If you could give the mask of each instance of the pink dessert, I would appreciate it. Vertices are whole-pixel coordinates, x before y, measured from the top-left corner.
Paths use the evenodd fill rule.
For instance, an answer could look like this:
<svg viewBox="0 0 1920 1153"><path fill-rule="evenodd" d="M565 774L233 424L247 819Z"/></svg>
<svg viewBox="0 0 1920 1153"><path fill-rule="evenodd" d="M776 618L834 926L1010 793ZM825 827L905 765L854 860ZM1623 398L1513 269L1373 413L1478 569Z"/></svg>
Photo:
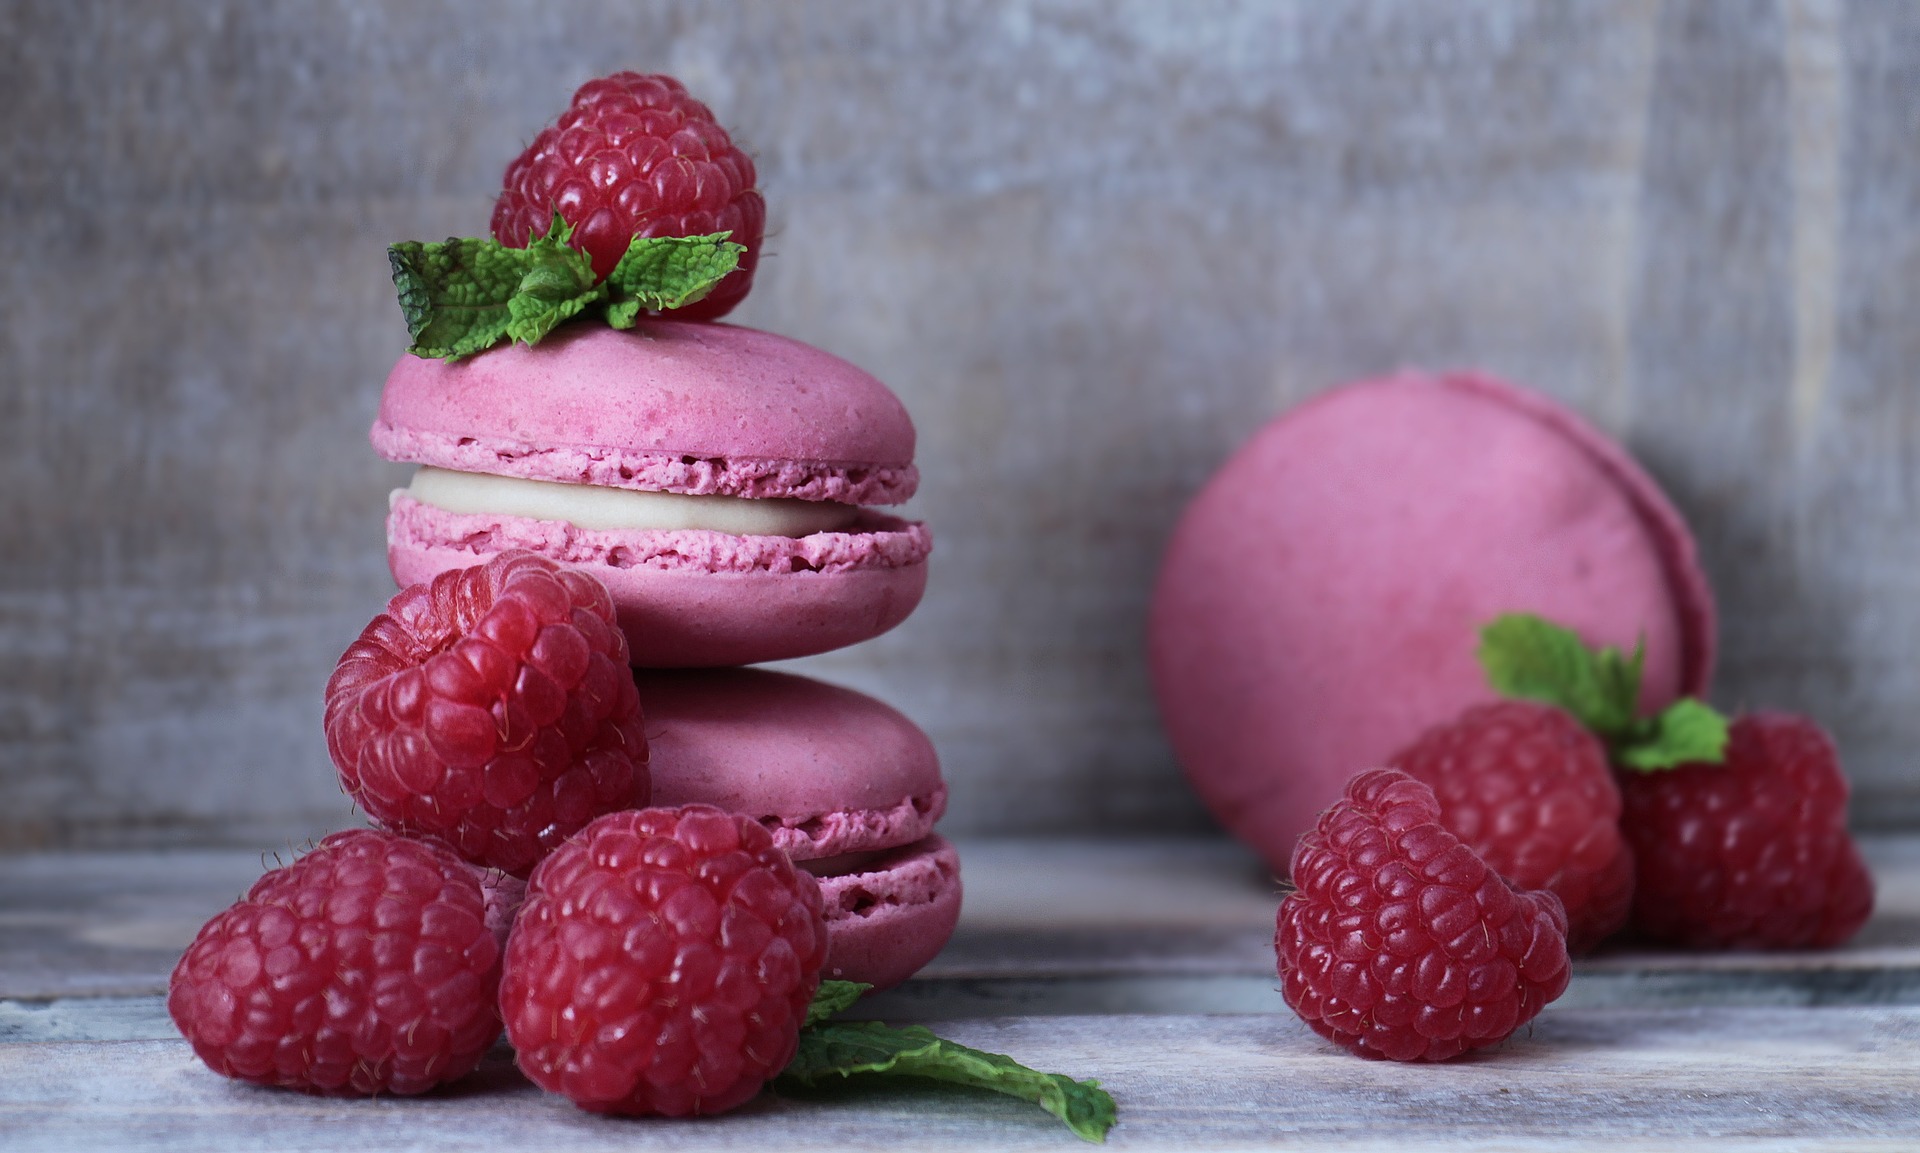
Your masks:
<svg viewBox="0 0 1920 1153"><path fill-rule="evenodd" d="M931 539L925 527L874 511L909 499L917 483L912 422L896 397L877 379L824 352L776 335L728 325L645 319L628 332L587 324L562 327L537 346L503 346L453 364L408 355L390 373L371 440L382 456L425 466L392 500L388 526L390 568L403 586L517 547L587 570L609 586L636 666L670 667L744 664L826 651L876 636L904 620L923 594Z"/></svg>
<svg viewBox="0 0 1920 1153"><path fill-rule="evenodd" d="M932 830L945 808L947 792L934 749L924 733L896 710L860 693L797 676L751 669L635 674L647 718L655 806L702 802L754 816L821 885L831 945L824 976L892 988L926 964L949 939L957 921L962 896L958 860L952 846Z"/></svg>
<svg viewBox="0 0 1920 1153"><path fill-rule="evenodd" d="M1295 840L1352 777L1470 705L1494 698L1475 659L1478 628L1502 612L1533 612L1577 629L1589 643L1647 648L1641 705L1650 710L1707 687L1715 644L1715 606L1686 524L1650 477L1622 449L1565 408L1542 396L1481 375L1403 375L1335 389L1267 424L1220 469L1184 513L1169 544L1152 603L1148 644L1156 694L1174 751L1195 790L1227 828L1284 873Z"/></svg>

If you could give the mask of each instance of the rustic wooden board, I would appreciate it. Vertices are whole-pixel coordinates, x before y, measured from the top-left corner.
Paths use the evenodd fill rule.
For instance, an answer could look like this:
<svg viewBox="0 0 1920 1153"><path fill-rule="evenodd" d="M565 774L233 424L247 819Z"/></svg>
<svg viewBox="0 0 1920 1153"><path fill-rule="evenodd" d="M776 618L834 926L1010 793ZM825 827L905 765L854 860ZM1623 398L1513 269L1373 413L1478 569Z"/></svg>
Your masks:
<svg viewBox="0 0 1920 1153"><path fill-rule="evenodd" d="M876 1014L922 1018L1018 1014L1277 1012L1271 943L1276 894L1253 857L1232 842L1194 839L1123 842L999 839L960 842L965 897L960 927L946 949L912 983L880 1000ZM206 919L242 894L263 869L260 854L234 851L47 854L0 856L0 999L26 1001L161 993L181 950ZM1796 1005L1920 1003L1920 837L1872 837L1863 841L1879 885L1876 915L1847 948L1821 953L1694 954L1615 948L1580 962L1568 1004Z"/></svg>
<svg viewBox="0 0 1920 1153"><path fill-rule="evenodd" d="M1258 421L1338 381L1403 365L1482 365L1552 392L1626 438L1694 519L1724 606L1723 700L1806 708L1833 722L1860 786L1860 816L1887 825L1920 820L1920 663L1920 389L1920 326L1910 322L1920 263L1920 149L1914 148L1920 5L1836 0L1358 3L879 0L492 0L426 5L94 4L17 0L0 7L0 515L0 845L124 846L301 839L350 820L323 753L319 696L331 663L388 594L380 521L400 469L377 462L364 440L383 374L404 340L382 250L392 240L482 231L504 162L588 76L622 67L672 70L697 88L756 153L775 227L757 291L737 317L837 351L896 386L921 427L922 514L938 540L925 606L895 634L809 665L893 701L932 733L952 777L955 832L1197 830L1206 826L1160 739L1139 649L1160 546L1184 500Z"/></svg>
<svg viewBox="0 0 1920 1153"><path fill-rule="evenodd" d="M1530 1031L1490 1054L1439 1068L1365 1062L1327 1046L1291 1016L1015 1018L944 1023L943 1034L1044 1067L1098 1078L1119 1102L1121 1121L1110 1142L1115 1148L1376 1148L1387 1142L1408 1150L1912 1150L1920 1137L1920 1007L1870 1009L1548 1010ZM0 1042L0 1143L10 1150L238 1150L562 1148L580 1151L644 1148L789 1149L1071 1149L1077 1142L1037 1110L984 1093L933 1086L765 1096L735 1114L696 1122L622 1121L590 1117L526 1084L499 1050L477 1074L448 1091L416 1100L330 1101L233 1084L205 1070L179 1040Z"/></svg>
<svg viewBox="0 0 1920 1153"><path fill-rule="evenodd" d="M1714 1149L1913 1149L1920 1137L1920 838L1872 839L1867 844L1880 886L1880 911L1856 947L1823 954L1693 956L1620 951L1582 961L1570 991L1529 1030L1496 1052L1443 1068L1405 1068L1360 1061L1324 1045L1283 1008L1270 972L1271 887L1243 849L1220 841L980 841L960 845L969 898L956 941L919 979L862 1005L862 1015L935 1021L941 1033L1045 1067L1100 1079L1122 1104L1116 1148L1366 1148L1390 1141L1411 1150ZM1076 1148L1073 1138L1035 1111L990 1095L931 1086L765 1097L737 1115L697 1123L619 1122L589 1117L527 1085L503 1048L460 1087L416 1101L331 1102L226 1083L197 1064L174 1030L158 992L182 942L259 872L259 856L233 852L40 854L0 858L0 1147L10 1151L318 1149L627 1148Z"/></svg>

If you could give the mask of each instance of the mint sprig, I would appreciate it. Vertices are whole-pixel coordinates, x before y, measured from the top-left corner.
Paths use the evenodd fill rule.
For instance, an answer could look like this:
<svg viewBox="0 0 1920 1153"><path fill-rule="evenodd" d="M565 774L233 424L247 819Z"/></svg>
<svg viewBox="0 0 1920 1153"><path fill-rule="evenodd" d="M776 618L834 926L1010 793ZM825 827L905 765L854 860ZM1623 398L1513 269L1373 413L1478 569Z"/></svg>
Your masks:
<svg viewBox="0 0 1920 1153"><path fill-rule="evenodd" d="M866 983L827 979L822 981L808 1009L802 1028L809 1028L853 1006L873 986Z"/></svg>
<svg viewBox="0 0 1920 1153"><path fill-rule="evenodd" d="M946 1041L923 1026L894 1027L873 1021L847 1022L826 1019L852 1004L869 986L846 982L825 981L811 1006L795 1058L780 1075L780 1080L811 1087L833 1077L848 1078L858 1075L917 1077L991 1090L1035 1103L1063 1121L1075 1134L1091 1142L1101 1143L1117 1118L1115 1102L1095 1081L1077 1081L1063 1075L1039 1073L1007 1057Z"/></svg>
<svg viewBox="0 0 1920 1153"><path fill-rule="evenodd" d="M389 246L389 260L414 355L457 360L510 340L535 345L559 325L594 307L614 328L632 328L643 310L666 311L702 300L737 265L746 248L728 240L725 232L693 237L635 237L610 275L597 282L588 257L568 244L573 229L556 215L548 232L519 249L489 239L453 238L440 243L402 242Z"/></svg>
<svg viewBox="0 0 1920 1153"><path fill-rule="evenodd" d="M1651 718L1638 716L1638 695L1644 667L1644 646L1638 644L1630 657L1613 648L1591 649L1571 630L1531 614L1505 614L1483 627L1477 655L1492 687L1504 696L1541 701L1565 709L1607 744L1611 758L1621 766L1641 771L1656 771L1694 762L1723 763L1728 737L1728 718L1698 699L1682 698Z"/></svg>
<svg viewBox="0 0 1920 1153"><path fill-rule="evenodd" d="M746 247L726 240L730 233L724 232L704 236L635 238L604 282L608 293L607 322L616 329L631 328L642 310L660 312L681 308L705 298L737 265Z"/></svg>

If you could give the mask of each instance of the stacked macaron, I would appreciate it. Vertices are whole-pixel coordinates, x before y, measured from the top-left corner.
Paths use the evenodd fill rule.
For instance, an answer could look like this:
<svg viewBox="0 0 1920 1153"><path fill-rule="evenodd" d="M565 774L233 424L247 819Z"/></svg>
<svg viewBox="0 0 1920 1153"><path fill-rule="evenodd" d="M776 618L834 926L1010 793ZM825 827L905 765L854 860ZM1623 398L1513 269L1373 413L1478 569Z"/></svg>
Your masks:
<svg viewBox="0 0 1920 1153"><path fill-rule="evenodd" d="M944 945L957 919L961 889L953 849L931 832L947 797L931 743L910 721L878 701L797 677L711 670L822 653L875 637L903 621L923 596L931 539L925 527L881 512L910 498L917 485L914 426L898 398L876 378L831 354L774 334L717 322L749 292L766 218L752 160L672 78L622 73L589 82L508 168L490 241L395 246L392 258L414 345L390 373L370 439L383 457L420 466L407 487L392 494L387 525L391 573L405 587L518 550L591 575L607 590L639 682L655 805L708 802L759 820L793 859L821 880L832 942L824 976L890 986L908 977Z"/></svg>
<svg viewBox="0 0 1920 1153"><path fill-rule="evenodd" d="M961 887L953 848L932 832L947 797L931 742L909 720L874 699L798 677L762 672L693 672L820 653L876 636L904 620L922 597L931 542L925 527L874 510L906 500L915 489L914 428L900 401L876 378L825 352L776 335L724 324L645 318L626 331L585 323L560 328L534 346L507 345L455 363L404 356L389 375L371 441L383 456L420 465L409 486L392 494L388 527L390 569L403 587L517 548L590 573L608 588L639 679L656 804L711 803L758 818L823 887L832 946L824 975L889 987L909 977L943 945L957 921Z"/></svg>

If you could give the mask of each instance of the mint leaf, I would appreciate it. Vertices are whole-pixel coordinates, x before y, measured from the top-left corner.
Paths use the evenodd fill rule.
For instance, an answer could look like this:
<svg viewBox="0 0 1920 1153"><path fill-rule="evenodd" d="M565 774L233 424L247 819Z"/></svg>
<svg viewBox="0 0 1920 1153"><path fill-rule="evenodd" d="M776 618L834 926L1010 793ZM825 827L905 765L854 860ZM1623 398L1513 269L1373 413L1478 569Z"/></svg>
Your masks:
<svg viewBox="0 0 1920 1153"><path fill-rule="evenodd" d="M811 1026L851 1007L873 986L865 983L827 979L821 982L813 1000L809 1006L803 1027Z"/></svg>
<svg viewBox="0 0 1920 1153"><path fill-rule="evenodd" d="M507 303L510 319L505 331L509 338L535 345L558 324L578 314L582 309L606 295L606 289L597 285L589 257L565 243L573 230L556 215L549 233L533 239L525 250L525 270Z"/></svg>
<svg viewBox="0 0 1920 1153"><path fill-rule="evenodd" d="M1723 763L1729 736L1729 722L1725 716L1704 703L1692 698L1682 698L1653 718L1635 738L1614 748L1614 759L1623 766L1641 771L1656 771L1694 762Z"/></svg>
<svg viewBox="0 0 1920 1153"><path fill-rule="evenodd" d="M1695 762L1722 763L1729 732L1726 716L1693 698L1679 699L1656 717L1637 718L1637 702L1645 661L1644 643L1636 644L1632 657L1624 657L1616 648L1589 649L1573 631L1529 614L1505 614L1482 628L1478 656L1492 686L1504 696L1542 701L1565 709L1606 743L1611 759L1623 767L1649 772Z"/></svg>
<svg viewBox="0 0 1920 1153"><path fill-rule="evenodd" d="M1075 1134L1091 1142L1102 1142L1118 1115L1112 1098L1093 1081L1076 1081L1063 1075L1038 1073L1003 1055L989 1053L943 1040L922 1026L895 1028L876 1022L840 1022L815 1025L802 1031L798 1052L780 1078L811 1086L832 1076L847 1077L864 1074L920 1077L990 1090L1034 1102L1066 1123Z"/></svg>
<svg viewBox="0 0 1920 1153"><path fill-rule="evenodd" d="M632 327L641 311L667 311L702 300L720 280L736 268L746 246L728 241L729 232L690 237L635 237L605 282L608 296L607 318L612 327L623 329Z"/></svg>
<svg viewBox="0 0 1920 1153"><path fill-rule="evenodd" d="M489 239L453 238L441 243L402 242L389 247L390 264L415 355L453 360L478 353L506 339L535 344L557 325L603 297L607 291L595 283L589 258L566 244L572 230L557 215L548 234L534 239L527 248L511 248Z"/></svg>
<svg viewBox="0 0 1920 1153"><path fill-rule="evenodd" d="M1637 645L1633 658L1623 658L1617 649L1607 648L1596 654L1571 630L1531 614L1504 614L1483 628L1477 654L1492 686L1504 696L1542 701L1563 708L1604 738L1610 738L1633 727L1644 653Z"/></svg>
<svg viewBox="0 0 1920 1153"><path fill-rule="evenodd" d="M512 319L508 305L527 270L527 251L503 246L492 240L452 238L440 243L401 242L388 247L393 276L412 343L407 351L419 356L454 358L474 354L505 338Z"/></svg>

